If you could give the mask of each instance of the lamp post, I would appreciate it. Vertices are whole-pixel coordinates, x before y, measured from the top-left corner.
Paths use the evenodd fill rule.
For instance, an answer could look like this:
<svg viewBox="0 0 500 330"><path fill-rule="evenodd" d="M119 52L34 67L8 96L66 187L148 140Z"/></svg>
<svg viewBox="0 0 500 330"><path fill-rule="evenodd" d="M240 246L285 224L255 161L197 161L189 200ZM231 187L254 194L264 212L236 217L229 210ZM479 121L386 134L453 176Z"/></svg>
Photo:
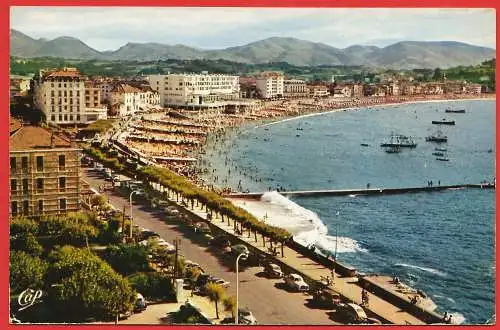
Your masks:
<svg viewBox="0 0 500 330"><path fill-rule="evenodd" d="M132 226L133 222L132 209L132 197L134 193L139 193L141 192L137 190L133 190L135 191L132 191L129 197L130 213L130 235L130 239L132 239Z"/></svg>
<svg viewBox="0 0 500 330"><path fill-rule="evenodd" d="M237 326L239 319L239 259L243 256L245 256L244 260L245 258L246 260L246 253L243 252L238 255L236 259L236 308L235 323Z"/></svg>

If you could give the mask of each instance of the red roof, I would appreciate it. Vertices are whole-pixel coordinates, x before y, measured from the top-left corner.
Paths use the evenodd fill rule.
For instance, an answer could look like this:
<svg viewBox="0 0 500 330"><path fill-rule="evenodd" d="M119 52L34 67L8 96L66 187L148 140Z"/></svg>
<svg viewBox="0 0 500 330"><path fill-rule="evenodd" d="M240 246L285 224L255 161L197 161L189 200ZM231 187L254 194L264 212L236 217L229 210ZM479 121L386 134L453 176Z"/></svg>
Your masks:
<svg viewBox="0 0 500 330"><path fill-rule="evenodd" d="M11 135L9 141L11 151L18 151L34 149L51 149L52 139L53 137L54 147L59 148L71 148L71 142L56 134L44 128L36 126L23 126Z"/></svg>

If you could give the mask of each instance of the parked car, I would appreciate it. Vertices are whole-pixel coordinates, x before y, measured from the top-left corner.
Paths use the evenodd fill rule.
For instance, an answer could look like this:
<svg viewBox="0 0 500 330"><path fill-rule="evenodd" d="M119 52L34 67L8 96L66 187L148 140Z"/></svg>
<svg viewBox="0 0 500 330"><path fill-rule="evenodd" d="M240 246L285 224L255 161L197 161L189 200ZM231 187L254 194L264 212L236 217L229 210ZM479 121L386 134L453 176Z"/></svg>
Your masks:
<svg viewBox="0 0 500 330"><path fill-rule="evenodd" d="M141 237L139 238L142 242L142 240L147 240L154 237L160 238L160 235L157 233L153 231L147 229L142 229L139 235Z"/></svg>
<svg viewBox="0 0 500 330"><path fill-rule="evenodd" d="M210 277L209 282L217 284L223 287L224 288L228 288L230 286L230 282L223 280L225 279L219 278L211 278Z"/></svg>
<svg viewBox="0 0 500 330"><path fill-rule="evenodd" d="M293 274L290 274L284 278L285 282L286 285L293 290L301 292L309 290L309 286L303 279L300 275L292 273Z"/></svg>
<svg viewBox="0 0 500 330"><path fill-rule="evenodd" d="M313 293L313 303L314 303L319 306L327 308L334 308L341 303L341 299L339 294L328 289L324 289L322 290L318 290Z"/></svg>
<svg viewBox="0 0 500 330"><path fill-rule="evenodd" d="M198 233L205 234L210 234L211 232L210 226L207 223L203 222L199 222L195 223L193 227L194 227L194 231Z"/></svg>
<svg viewBox="0 0 500 330"><path fill-rule="evenodd" d="M269 263L264 266L264 271L268 276L276 278L281 278L283 277L283 273L280 267L276 264L272 263Z"/></svg>
<svg viewBox="0 0 500 330"><path fill-rule="evenodd" d="M252 312L246 308L241 308L243 309L239 309L239 313L238 315L240 324L254 325L258 324L256 319Z"/></svg>
<svg viewBox="0 0 500 330"><path fill-rule="evenodd" d="M244 260L247 259L250 253L248 249L245 245L239 244L237 245L231 246L231 254L235 256L237 256L241 254L242 254L244 255L240 258Z"/></svg>
<svg viewBox="0 0 500 330"><path fill-rule="evenodd" d="M216 247L223 248L229 247L231 246L231 242L229 241L228 237L224 235L214 237L212 240L209 241L209 245Z"/></svg>
<svg viewBox="0 0 500 330"><path fill-rule="evenodd" d="M368 318L365 312L362 307L356 304L352 303L348 303L346 304L342 303L337 306L336 311L339 315L340 316L350 323L355 323L357 324L365 322Z"/></svg>
<svg viewBox="0 0 500 330"><path fill-rule="evenodd" d="M242 325L258 325L257 321L252 312L245 308L239 310L239 315L238 313L239 318L238 323ZM229 317L225 317L220 323L221 324L235 324L235 318L230 316Z"/></svg>
<svg viewBox="0 0 500 330"><path fill-rule="evenodd" d="M147 303L144 297L139 293L137 293L136 300L134 306L134 313L142 312L143 311L147 309Z"/></svg>

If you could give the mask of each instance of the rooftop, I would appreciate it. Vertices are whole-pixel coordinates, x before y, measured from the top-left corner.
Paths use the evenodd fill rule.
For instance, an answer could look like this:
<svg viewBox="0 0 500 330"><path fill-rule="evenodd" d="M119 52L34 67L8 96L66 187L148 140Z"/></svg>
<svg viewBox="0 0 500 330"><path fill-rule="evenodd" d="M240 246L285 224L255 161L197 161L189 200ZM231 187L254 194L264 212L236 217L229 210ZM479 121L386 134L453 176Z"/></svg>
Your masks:
<svg viewBox="0 0 500 330"><path fill-rule="evenodd" d="M51 143L53 137L53 148L71 148L71 142L44 128L36 126L23 126L10 136L10 151L19 151L33 149L52 149Z"/></svg>
<svg viewBox="0 0 500 330"><path fill-rule="evenodd" d="M11 136L12 134L23 126L21 122L18 120L14 118L11 118L10 121L10 132Z"/></svg>
<svg viewBox="0 0 500 330"><path fill-rule="evenodd" d="M57 70L44 73L44 78L56 78L63 77L67 78L82 77L82 74L75 68L69 68L65 67L65 68Z"/></svg>

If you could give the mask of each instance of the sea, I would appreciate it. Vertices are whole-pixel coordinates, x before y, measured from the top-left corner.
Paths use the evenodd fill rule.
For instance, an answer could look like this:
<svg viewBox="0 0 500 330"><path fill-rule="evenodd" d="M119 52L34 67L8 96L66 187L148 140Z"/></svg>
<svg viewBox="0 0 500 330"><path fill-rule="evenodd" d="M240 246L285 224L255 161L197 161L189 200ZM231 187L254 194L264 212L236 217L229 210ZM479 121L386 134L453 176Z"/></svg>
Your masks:
<svg viewBox="0 0 500 330"><path fill-rule="evenodd" d="M452 313L454 323L479 324L490 322L495 312L495 189L452 189L440 191L377 196L350 195L343 197L283 197L278 191L334 189L389 188L414 187L490 182L495 181L495 142L496 100L463 100L385 105L321 113L272 122L248 123L238 128L227 130L224 136L209 135L205 153L198 166L208 168L202 178L219 187L230 187L236 191L266 192L261 201L282 216L273 218L273 211L262 220L290 230L297 241L305 245L314 244L320 253L337 255L338 261L355 267L362 273L397 276L404 282L425 292L437 305L437 311ZM413 149L404 149L399 153L386 153L380 144L390 139L391 134L411 136L418 145ZM448 137L448 142L440 144L426 142L425 138L439 131ZM456 125L433 125L431 120L454 120ZM435 148L447 149L442 157L434 156ZM466 109L466 113L444 113L448 109ZM447 157L448 161L436 160Z"/></svg>

